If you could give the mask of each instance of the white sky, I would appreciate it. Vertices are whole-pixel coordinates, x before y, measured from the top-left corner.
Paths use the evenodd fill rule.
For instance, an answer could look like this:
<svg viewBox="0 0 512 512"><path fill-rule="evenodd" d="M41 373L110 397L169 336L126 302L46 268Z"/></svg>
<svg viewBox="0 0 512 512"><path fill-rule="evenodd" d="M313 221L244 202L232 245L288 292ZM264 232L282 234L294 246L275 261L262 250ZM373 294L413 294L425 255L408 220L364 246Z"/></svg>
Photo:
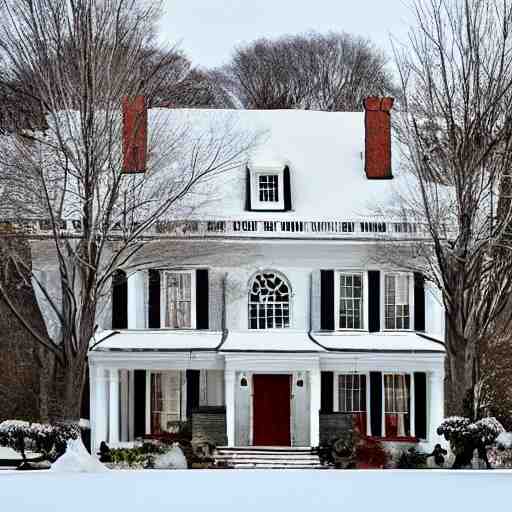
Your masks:
<svg viewBox="0 0 512 512"><path fill-rule="evenodd" d="M194 65L202 67L213 67L221 65L228 61L234 46L262 37L274 37L284 34L305 32L311 30L325 32L330 30L343 31L367 37L390 54L390 34L402 41L406 40L408 21L412 16L405 0L164 0L165 15L163 19L161 29L164 39L170 43L178 43L191 59Z"/></svg>

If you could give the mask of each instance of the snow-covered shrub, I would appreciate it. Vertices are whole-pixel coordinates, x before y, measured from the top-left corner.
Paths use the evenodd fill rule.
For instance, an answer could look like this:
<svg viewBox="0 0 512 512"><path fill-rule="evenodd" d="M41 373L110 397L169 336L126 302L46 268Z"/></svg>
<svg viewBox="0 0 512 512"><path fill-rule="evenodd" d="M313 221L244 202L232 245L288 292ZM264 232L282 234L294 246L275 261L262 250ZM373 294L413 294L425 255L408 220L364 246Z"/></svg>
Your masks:
<svg viewBox="0 0 512 512"><path fill-rule="evenodd" d="M29 422L17 420L6 420L0 424L0 446L8 447L21 454L23 460L26 460L25 452L27 449L26 443L29 436L30 426Z"/></svg>
<svg viewBox="0 0 512 512"><path fill-rule="evenodd" d="M486 451L487 447L493 444L500 433L504 431L502 425L494 418L484 418L473 423L469 418L454 416L445 419L437 429L437 433L443 436L450 444L451 449L455 455L455 460L453 466L454 469L470 466L474 450L478 450L479 457L486 463L486 467L491 468Z"/></svg>
<svg viewBox="0 0 512 512"><path fill-rule="evenodd" d="M512 468L512 432L501 432L498 436L495 442L495 446L487 452L489 457L494 466L508 468Z"/></svg>
<svg viewBox="0 0 512 512"><path fill-rule="evenodd" d="M6 420L0 424L0 446L8 447L16 451L21 454L23 461L26 461L26 452L28 450L39 453L45 458L51 461L55 460L66 451L66 444L69 439L77 439L80 434L80 429L78 425L74 424L52 424L30 423L25 421L13 420Z"/></svg>

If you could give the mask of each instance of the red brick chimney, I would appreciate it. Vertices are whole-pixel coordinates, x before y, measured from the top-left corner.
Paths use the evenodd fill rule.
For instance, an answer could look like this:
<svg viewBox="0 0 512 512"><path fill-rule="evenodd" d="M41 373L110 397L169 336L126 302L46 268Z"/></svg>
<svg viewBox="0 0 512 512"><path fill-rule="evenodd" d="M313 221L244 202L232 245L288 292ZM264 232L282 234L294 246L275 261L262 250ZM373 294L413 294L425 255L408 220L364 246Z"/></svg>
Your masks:
<svg viewBox="0 0 512 512"><path fill-rule="evenodd" d="M368 179L392 179L391 156L391 116L390 112L393 106L394 99L390 97L369 97L364 100L365 116L365 171Z"/></svg>
<svg viewBox="0 0 512 512"><path fill-rule="evenodd" d="M123 167L122 172L127 173L141 173L146 171L148 118L144 96L136 96L134 97L124 97L122 102L123 116Z"/></svg>

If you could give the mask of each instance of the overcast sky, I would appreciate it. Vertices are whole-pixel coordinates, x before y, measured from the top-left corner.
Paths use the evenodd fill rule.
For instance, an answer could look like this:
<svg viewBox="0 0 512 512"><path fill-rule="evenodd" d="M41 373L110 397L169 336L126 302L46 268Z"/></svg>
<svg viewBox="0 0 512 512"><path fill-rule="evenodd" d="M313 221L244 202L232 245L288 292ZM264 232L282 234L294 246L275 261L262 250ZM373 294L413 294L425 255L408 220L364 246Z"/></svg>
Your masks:
<svg viewBox="0 0 512 512"><path fill-rule="evenodd" d="M169 42L178 42L196 66L213 67L226 63L234 46L261 37L274 37L284 34L305 32L311 30L325 32L330 30L343 31L367 37L390 54L390 33L401 40L405 40L410 12L407 7L407 0L165 0L165 14L161 27L164 38Z"/></svg>

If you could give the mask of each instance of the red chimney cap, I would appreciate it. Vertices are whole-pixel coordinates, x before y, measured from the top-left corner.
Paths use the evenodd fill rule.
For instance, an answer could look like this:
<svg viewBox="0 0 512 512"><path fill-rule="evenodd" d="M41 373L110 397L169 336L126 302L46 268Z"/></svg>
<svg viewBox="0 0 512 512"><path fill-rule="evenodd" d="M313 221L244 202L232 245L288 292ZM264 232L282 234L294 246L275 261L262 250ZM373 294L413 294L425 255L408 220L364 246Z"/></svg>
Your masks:
<svg viewBox="0 0 512 512"><path fill-rule="evenodd" d="M364 99L364 107L366 111L384 111L389 112L393 107L394 102L394 98L390 97L382 97L372 96Z"/></svg>

